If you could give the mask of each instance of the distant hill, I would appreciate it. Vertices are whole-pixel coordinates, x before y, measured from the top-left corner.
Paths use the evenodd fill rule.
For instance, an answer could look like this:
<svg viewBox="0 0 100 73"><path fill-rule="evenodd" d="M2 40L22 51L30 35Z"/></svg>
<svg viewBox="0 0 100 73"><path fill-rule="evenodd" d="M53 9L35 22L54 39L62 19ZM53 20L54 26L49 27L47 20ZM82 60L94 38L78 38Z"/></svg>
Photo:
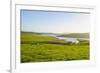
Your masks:
<svg viewBox="0 0 100 73"><path fill-rule="evenodd" d="M66 37L79 38L89 38L89 33L71 33L67 34L62 34L58 36L60 37Z"/></svg>
<svg viewBox="0 0 100 73"><path fill-rule="evenodd" d="M21 31L21 33L28 34L38 34L36 35L41 34L43 33L33 32L25 31Z"/></svg>
<svg viewBox="0 0 100 73"><path fill-rule="evenodd" d="M45 33L41 32L33 32L25 31L21 31L21 33L28 34L38 34L36 35L43 34L47 34L47 35L49 34L54 35L58 35L55 33L49 33L43 32Z"/></svg>
<svg viewBox="0 0 100 73"><path fill-rule="evenodd" d="M67 33L61 34L51 33L47 33L35 32L31 32L21 31L21 33L28 34L41 35L39 34L51 35L55 35L59 37L66 37L79 38L89 38L89 33L69 33L65 34Z"/></svg>

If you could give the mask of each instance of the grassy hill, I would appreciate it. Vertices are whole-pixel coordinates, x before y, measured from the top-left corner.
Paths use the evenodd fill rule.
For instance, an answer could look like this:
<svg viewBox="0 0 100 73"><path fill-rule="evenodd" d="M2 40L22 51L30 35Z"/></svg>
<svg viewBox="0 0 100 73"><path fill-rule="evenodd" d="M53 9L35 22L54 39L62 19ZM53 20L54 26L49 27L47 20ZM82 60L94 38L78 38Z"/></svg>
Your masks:
<svg viewBox="0 0 100 73"><path fill-rule="evenodd" d="M29 32L21 32L21 63L36 62L41 62L56 61L62 61L77 60L89 60L89 44L84 44L84 42L80 42L79 44L69 44L63 45L64 44L59 44L45 43L41 44L38 42L65 42L63 41L62 41L50 36L45 36L35 35L35 34L31 32L27 33ZM33 44L33 43L37 43L38 44Z"/></svg>
<svg viewBox="0 0 100 73"><path fill-rule="evenodd" d="M80 38L89 38L89 33L68 33L70 34L66 34L58 35L61 37L67 37Z"/></svg>

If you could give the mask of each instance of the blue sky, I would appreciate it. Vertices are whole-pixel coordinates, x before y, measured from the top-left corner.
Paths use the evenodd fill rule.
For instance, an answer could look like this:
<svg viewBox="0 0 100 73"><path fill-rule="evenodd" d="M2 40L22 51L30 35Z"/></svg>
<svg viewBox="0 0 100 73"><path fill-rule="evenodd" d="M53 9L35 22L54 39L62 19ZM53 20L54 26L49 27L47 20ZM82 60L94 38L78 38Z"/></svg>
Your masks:
<svg viewBox="0 0 100 73"><path fill-rule="evenodd" d="M80 33L89 32L90 26L90 22L89 17L91 16L87 13L80 13L64 12L57 12L43 11L25 10L21 10L21 31L37 32L41 32L52 33L65 33L70 32L74 33L74 32L78 33L76 32Z"/></svg>

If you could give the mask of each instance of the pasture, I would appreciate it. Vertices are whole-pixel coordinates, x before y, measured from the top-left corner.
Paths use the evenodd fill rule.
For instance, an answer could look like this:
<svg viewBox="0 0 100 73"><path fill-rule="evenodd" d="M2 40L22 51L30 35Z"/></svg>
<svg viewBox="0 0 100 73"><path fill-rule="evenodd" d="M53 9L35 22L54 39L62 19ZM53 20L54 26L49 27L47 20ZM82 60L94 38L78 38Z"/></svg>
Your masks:
<svg viewBox="0 0 100 73"><path fill-rule="evenodd" d="M21 32L21 63L37 62L42 62L57 61L65 61L80 60L89 60L90 53L89 52L90 50L89 45L89 41L85 40L87 41L81 41L77 44L68 43L63 40L60 40L55 38L51 36L41 36L34 33L25 33Z"/></svg>

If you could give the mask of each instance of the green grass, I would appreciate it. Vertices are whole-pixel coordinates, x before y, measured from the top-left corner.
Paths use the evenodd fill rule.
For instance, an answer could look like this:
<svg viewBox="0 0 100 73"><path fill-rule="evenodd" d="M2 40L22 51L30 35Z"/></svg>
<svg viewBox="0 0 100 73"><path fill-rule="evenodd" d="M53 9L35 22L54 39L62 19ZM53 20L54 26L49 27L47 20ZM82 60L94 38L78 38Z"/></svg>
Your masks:
<svg viewBox="0 0 100 73"><path fill-rule="evenodd" d="M50 36L46 37L48 36L41 36L32 34L28 33L30 34L26 33L22 33L21 36L21 42L44 42L42 41L47 42L45 41L53 42L57 41L58 42L65 42L61 40L59 40L53 37L48 37Z"/></svg>
<svg viewBox="0 0 100 73"><path fill-rule="evenodd" d="M25 41L28 43L22 44L21 45L21 61L22 63L35 62L41 62L56 61L62 61L77 60L89 60L89 42L81 42L78 44L69 44L65 45L59 44L45 44L47 43L41 44L37 44L33 45L35 44L31 44L28 42L46 42L44 41L52 42L50 41L55 42L55 41L58 42L64 42L66 41L62 41L57 39L53 37L43 36L33 35L35 34L22 33L21 36L21 42Z"/></svg>

